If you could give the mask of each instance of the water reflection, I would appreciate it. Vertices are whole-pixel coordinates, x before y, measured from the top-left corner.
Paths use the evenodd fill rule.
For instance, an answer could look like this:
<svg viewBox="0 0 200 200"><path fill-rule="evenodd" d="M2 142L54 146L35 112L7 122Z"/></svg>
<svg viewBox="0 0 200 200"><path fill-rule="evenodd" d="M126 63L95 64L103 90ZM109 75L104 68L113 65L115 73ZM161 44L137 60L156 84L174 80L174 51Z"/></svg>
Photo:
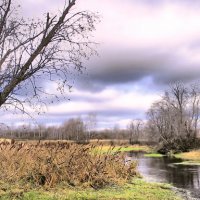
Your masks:
<svg viewBox="0 0 200 200"><path fill-rule="evenodd" d="M200 189L200 166L173 165L176 163L181 162L181 159L170 158L166 157L160 158L152 158L144 157L142 152L138 153L133 152L129 152L128 155L129 158L138 160L139 164L138 168L140 172L144 177L146 179L149 181L153 181L160 182L170 183L177 187L193 190L196 189Z"/></svg>

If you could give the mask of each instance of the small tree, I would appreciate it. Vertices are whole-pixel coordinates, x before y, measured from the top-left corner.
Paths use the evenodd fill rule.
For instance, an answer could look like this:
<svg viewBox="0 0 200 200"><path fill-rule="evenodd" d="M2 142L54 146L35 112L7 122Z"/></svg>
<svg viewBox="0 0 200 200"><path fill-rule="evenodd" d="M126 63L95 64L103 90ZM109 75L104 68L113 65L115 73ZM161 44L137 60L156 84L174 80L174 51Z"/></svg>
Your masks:
<svg viewBox="0 0 200 200"><path fill-rule="evenodd" d="M80 72L83 68L82 63L83 59L87 59L96 52L93 47L94 43L89 40L89 33L95 29L95 23L98 18L95 14L87 11L72 12L72 6L73 8L77 0L68 0L60 13L55 15L46 14L46 19L42 20L26 20L21 17L17 16L17 9L18 9L13 0L2 0L0 3L0 107L10 105L23 111L25 111L24 107L26 103L30 102L30 105L38 105L38 103L44 103L44 96L49 93L46 91L41 83L41 80L46 79L56 84L59 91L63 93L65 87L71 87L68 81L71 77L70 76L75 70ZM34 104L34 100L36 100L36 104Z"/></svg>
<svg viewBox="0 0 200 200"><path fill-rule="evenodd" d="M130 144L138 143L139 142L139 138L141 134L142 126L143 125L142 120L138 119L134 119L136 120L133 120L129 123L127 127L129 134L129 140Z"/></svg>

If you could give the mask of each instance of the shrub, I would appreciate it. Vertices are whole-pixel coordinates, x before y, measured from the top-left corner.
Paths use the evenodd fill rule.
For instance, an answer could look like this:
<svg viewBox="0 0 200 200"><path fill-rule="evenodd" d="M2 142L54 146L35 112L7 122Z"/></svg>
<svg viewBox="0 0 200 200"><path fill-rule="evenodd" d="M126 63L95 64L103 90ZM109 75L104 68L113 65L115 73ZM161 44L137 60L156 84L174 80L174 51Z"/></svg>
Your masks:
<svg viewBox="0 0 200 200"><path fill-rule="evenodd" d="M166 154L170 152L177 153L183 152L187 152L193 149L198 148L199 148L200 144L200 139L191 137L180 137L169 141L166 143L162 143L160 147L158 148L158 152L164 154Z"/></svg>
<svg viewBox="0 0 200 200"><path fill-rule="evenodd" d="M39 143L38 144L22 143L8 144L0 145L0 181L27 184L34 186L54 187L58 184L63 183L73 186L90 186L96 189L101 188L107 185L124 183L137 174L136 169L136 164L135 162L127 164L123 155L117 153L113 154L105 153L107 154L95 153L90 153L97 148L93 145L80 145L71 143L61 143Z"/></svg>

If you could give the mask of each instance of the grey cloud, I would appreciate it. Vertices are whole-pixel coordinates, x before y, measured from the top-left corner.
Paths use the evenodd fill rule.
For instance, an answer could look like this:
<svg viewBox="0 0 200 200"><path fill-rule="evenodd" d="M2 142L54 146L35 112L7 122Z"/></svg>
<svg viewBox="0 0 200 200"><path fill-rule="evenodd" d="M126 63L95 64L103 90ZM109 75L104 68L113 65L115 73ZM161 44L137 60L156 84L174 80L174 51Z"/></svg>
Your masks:
<svg viewBox="0 0 200 200"><path fill-rule="evenodd" d="M200 76L200 67L198 68L198 63L194 65L183 57L176 53L177 49L176 48L172 50L160 51L158 47L154 49L145 49L141 50L131 49L122 49L116 52L115 50L105 50L107 53L106 57L105 54L100 58L96 59L96 62L93 61L88 67L88 75L81 78L80 83L83 83L78 86L82 89L86 89L93 91L97 90L98 91L108 86L111 86L119 84L125 84L137 82L147 77L152 77L155 84L159 83L163 84L167 84L175 80L181 80L185 82L190 81L196 79Z"/></svg>
<svg viewBox="0 0 200 200"><path fill-rule="evenodd" d="M199 70L195 65L195 67L191 65L186 66L182 65L184 66L176 66L172 69L168 70L165 70L165 73L161 73L154 76L154 80L155 84L158 83L163 85L167 85L174 82L179 81L183 81L181 82L188 83L198 81L200 76L200 64L199 66Z"/></svg>
<svg viewBox="0 0 200 200"><path fill-rule="evenodd" d="M163 57L168 57L168 55L163 55L159 53L154 53L142 52L138 53L137 51L125 50L124 52L115 54L110 56L110 57L105 59L101 65L101 62L94 67L90 75L91 79L95 80L99 82L110 84L115 83L124 83L133 81L137 81L144 77L149 75L153 72L159 71L161 69L159 68L163 63L163 59L166 59Z"/></svg>
<svg viewBox="0 0 200 200"><path fill-rule="evenodd" d="M165 86L168 84L177 80L181 80L184 82L188 82L200 78L200 67L198 68L198 63L195 64L187 60L184 56L180 56L177 52L182 48L188 48L192 51L199 51L200 55L200 38L191 38L191 41L185 41L179 46L168 49L164 45L168 46L164 40L163 42L163 46L156 46L149 48L144 48L134 47L134 41L130 41L133 47L129 49L130 45L126 38L120 38L120 41L124 41L123 45L110 45L110 47L102 47L99 52L100 56L99 58L94 58L87 63L85 62L86 70L84 70L82 75L73 74L73 76L69 75L69 79L73 86L81 90L81 91L88 90L92 93L100 91L107 87L115 88L118 91L123 91L119 86L126 85L128 88L135 84L141 83L141 90L148 87L151 93L157 85ZM101 111L97 112L97 114L102 122L113 118L113 116L121 118L144 118L144 110L134 109L109 109L101 108ZM57 9L58 1L51 0L47 1L34 2L30 5L30 1L24 1L20 0L24 5L23 9L25 15L31 15L39 17L48 10ZM199 10L200 1L190 0L128 0L127 2L133 5L137 3L152 6L158 6L166 3L175 4L182 6L186 5ZM59 113L48 113L48 116L43 115L36 118L42 123L46 123L53 122L60 123L72 117L83 116L88 114L85 112L80 111L73 112ZM63 96L58 96L61 102L65 101L69 98L75 102L81 101L93 103L94 102L106 102L107 98L98 98L98 96L76 95L78 94L71 92L73 93L66 93L66 98ZM26 88L22 88L20 95L22 96L34 94L30 83L28 83ZM151 77L153 83L149 86L146 86L145 78ZM48 97L44 101L48 103L55 102L56 98ZM40 86L45 85L46 79L37 81ZM110 34L105 32L106 28L101 31L103 35ZM118 0L116 4L121 5L122 0ZM10 120L14 123L17 119ZM129 15L126 20L130 20ZM180 36L185 34L180 32ZM111 40L109 44L113 44Z"/></svg>
<svg viewBox="0 0 200 200"><path fill-rule="evenodd" d="M83 72L83 75L76 77L75 80L74 86L84 90L89 90L93 92L97 92L100 91L106 87L119 84L126 84L139 81L144 78L150 76L154 80L155 84L157 83L166 84L172 81L177 79L185 81L190 81L191 79L195 79L200 75L200 70L193 71L188 69L192 68L190 63L180 63L181 58L176 55L177 48L169 49L162 51L163 47L156 47L139 49L129 48L124 48L120 46L114 46L109 48L105 48L100 51L100 58L94 60L88 64L86 64L87 70ZM135 0L129 0L129 2L135 4L139 2L140 4L159 5L165 3L171 3L169 4L177 3L181 5L196 3L200 1L182 0L143 0L139 1ZM187 45L192 49L199 49L199 38L193 38L191 44L182 44ZM42 10L47 1L42 1L37 3L33 4L38 12ZM50 6L51 8L57 5L53 0L49 0L49 5L46 5L45 9ZM30 9L29 2L28 0L25 4L25 8ZM120 5L120 0L116 2ZM124 46L128 46L128 44L124 44ZM173 70L175 69L182 69L180 70ZM183 66L185 68L182 70Z"/></svg>

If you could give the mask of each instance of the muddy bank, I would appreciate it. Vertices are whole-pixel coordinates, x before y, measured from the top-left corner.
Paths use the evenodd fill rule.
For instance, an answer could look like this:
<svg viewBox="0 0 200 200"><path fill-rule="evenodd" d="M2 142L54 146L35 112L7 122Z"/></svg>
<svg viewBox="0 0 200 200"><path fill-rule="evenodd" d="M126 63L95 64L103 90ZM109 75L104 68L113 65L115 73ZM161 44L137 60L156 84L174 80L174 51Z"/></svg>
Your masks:
<svg viewBox="0 0 200 200"><path fill-rule="evenodd" d="M172 190L175 191L176 194L180 196L185 200L200 200L200 190L196 189L192 190L189 191L189 190L179 188L173 187Z"/></svg>

